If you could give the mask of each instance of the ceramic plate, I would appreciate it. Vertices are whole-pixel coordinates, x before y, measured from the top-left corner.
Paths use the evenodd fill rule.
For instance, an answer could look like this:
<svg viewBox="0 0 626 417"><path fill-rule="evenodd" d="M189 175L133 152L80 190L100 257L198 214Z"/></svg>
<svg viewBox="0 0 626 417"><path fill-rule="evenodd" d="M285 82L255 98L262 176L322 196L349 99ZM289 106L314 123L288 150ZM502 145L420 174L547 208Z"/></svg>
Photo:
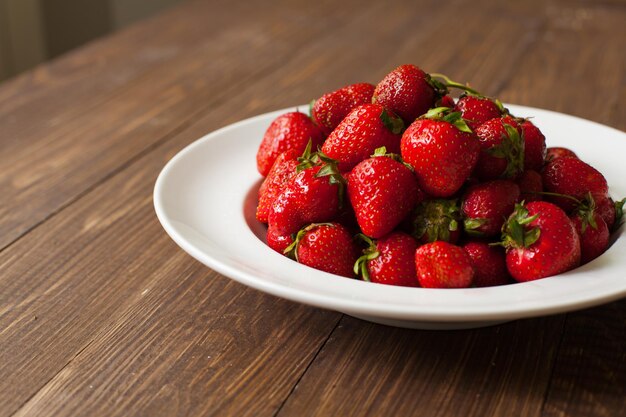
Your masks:
<svg viewBox="0 0 626 417"><path fill-rule="evenodd" d="M341 312L370 321L396 326L429 329L448 329L478 327L515 319L558 313L593 306L626 296L626 240L623 226L613 237L613 244L605 254L584 266L560 275L531 282L490 288L442 289L404 288L371 283L339 277L301 265L271 250L264 242L265 227L255 220L256 197L261 178L256 169L256 152L264 132L273 119L291 108L254 117L228 126L207 135L185 148L167 163L157 179L154 191L154 202L157 215L165 230L180 247L202 263L224 275L259 290L294 301ZM608 180L613 198L626 196L626 165L622 160L626 152L626 134L612 128L568 115L527 107L509 105L511 112L519 116L530 117L545 135L549 146L567 146L576 152L581 158L601 171Z"/></svg>

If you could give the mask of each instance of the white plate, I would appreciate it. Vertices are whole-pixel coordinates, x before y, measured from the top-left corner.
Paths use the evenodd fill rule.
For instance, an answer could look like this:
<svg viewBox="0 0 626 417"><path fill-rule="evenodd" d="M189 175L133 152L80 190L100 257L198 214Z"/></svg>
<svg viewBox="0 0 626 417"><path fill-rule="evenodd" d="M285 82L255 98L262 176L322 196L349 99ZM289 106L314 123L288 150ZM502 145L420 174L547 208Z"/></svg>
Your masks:
<svg viewBox="0 0 626 417"><path fill-rule="evenodd" d="M275 117L292 109L286 109L242 121L208 134L185 148L167 163L157 179L154 191L154 204L157 215L165 230L180 247L201 262L222 274L259 290L294 301L341 312L370 321L396 326L429 329L451 329L477 327L515 319L558 313L593 306L626 296L626 240L623 226L613 239L618 238L606 253L592 262L568 273L531 282L498 287L459 289L429 289L388 286L344 278L303 266L271 250L263 241L265 228L255 220L256 195L261 178L256 169L256 152L265 130ZM510 111L519 116L533 116L533 121L544 133L550 146L567 146L606 176L613 196L626 196L626 164L622 161L626 153L626 134L612 128L571 116L539 109L510 105Z"/></svg>

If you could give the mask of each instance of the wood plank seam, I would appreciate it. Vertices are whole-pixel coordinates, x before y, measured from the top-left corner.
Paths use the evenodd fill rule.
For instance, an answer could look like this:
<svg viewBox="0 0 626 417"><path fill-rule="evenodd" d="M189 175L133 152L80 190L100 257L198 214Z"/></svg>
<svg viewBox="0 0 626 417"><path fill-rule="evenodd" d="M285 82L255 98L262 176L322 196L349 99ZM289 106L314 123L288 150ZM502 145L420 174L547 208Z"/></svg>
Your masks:
<svg viewBox="0 0 626 417"><path fill-rule="evenodd" d="M323 342L317 350L310 361L305 368L301 374L297 379L279 406L274 413L272 417L277 417L280 413L287 401L291 396L304 376L315 361L320 353L325 347L337 328L343 320L346 314L342 314L336 322L334 326L328 334Z"/></svg>

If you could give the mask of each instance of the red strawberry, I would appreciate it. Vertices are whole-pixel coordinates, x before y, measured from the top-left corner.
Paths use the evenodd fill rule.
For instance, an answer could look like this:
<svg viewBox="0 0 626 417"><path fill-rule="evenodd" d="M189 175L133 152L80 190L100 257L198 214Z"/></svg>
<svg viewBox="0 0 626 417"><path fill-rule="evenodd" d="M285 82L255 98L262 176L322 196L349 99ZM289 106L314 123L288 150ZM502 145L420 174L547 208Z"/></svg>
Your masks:
<svg viewBox="0 0 626 417"><path fill-rule="evenodd" d="M418 240L421 244L437 241L444 241L452 243L456 243L460 236L460 211L457 200L432 199L420 202L409 219L408 229L411 235Z"/></svg>
<svg viewBox="0 0 626 417"><path fill-rule="evenodd" d="M498 246L492 246L484 242L478 241L471 241L466 243L463 247L471 259L475 272L473 286L480 287L494 286L507 284L512 280L508 272L505 259L505 253L503 248Z"/></svg>
<svg viewBox="0 0 626 417"><path fill-rule="evenodd" d="M604 199L600 198L595 200L596 207L596 211L605 222L610 231L617 229L622 224L623 209L626 202L626 198L616 202L610 197Z"/></svg>
<svg viewBox="0 0 626 417"><path fill-rule="evenodd" d="M543 171L542 176L544 187L547 192L561 194L573 197L582 201L589 192L595 200L604 199L608 197L608 185L606 180L602 174L594 168L581 160L576 158L561 157L550 161L545 167ZM564 197L550 196L546 196L546 199L556 204L567 212L571 212L577 205L575 201Z"/></svg>
<svg viewBox="0 0 626 417"><path fill-rule="evenodd" d="M458 101L454 110L459 111L471 129L474 130L480 125L485 122L492 119L501 117L502 113L502 108L495 102L489 98L472 95L463 95Z"/></svg>
<svg viewBox="0 0 626 417"><path fill-rule="evenodd" d="M537 172L533 170L525 170L522 174L516 181L519 187L521 192L520 201L530 202L531 201L537 201L542 200L542 195L539 193L543 192L543 181L541 175Z"/></svg>
<svg viewBox="0 0 626 417"><path fill-rule="evenodd" d="M314 150L321 146L324 140L324 136L322 131L306 114L298 112L291 112L280 116L271 123L263 138L257 153L257 167L260 175L267 176L277 157L282 153L288 150L293 150L298 154L302 154L310 140Z"/></svg>
<svg viewBox="0 0 626 417"><path fill-rule="evenodd" d="M362 239L369 245L364 251L364 255L359 258L354 266L354 272L359 275L366 281L384 284L401 286L418 287L415 265L415 252L417 248L417 244L411 236L401 232L394 232L384 237L374 241L361 234Z"/></svg>
<svg viewBox="0 0 626 417"><path fill-rule="evenodd" d="M291 246L287 248L286 253L300 263L322 271L346 277L354 277L353 267L359 255L359 248L354 242L351 233L338 223L323 223L319 224L311 224L300 230Z"/></svg>
<svg viewBox="0 0 626 417"><path fill-rule="evenodd" d="M289 150L279 155L265 179L261 185L259 191L259 202L257 207L256 216L257 220L263 223L267 223L271 205L278 195L282 192L283 188L296 174L296 168L298 164L298 153L294 150Z"/></svg>
<svg viewBox="0 0 626 417"><path fill-rule="evenodd" d="M595 211L595 203L591 197L588 197L575 212L570 217L580 237L581 249L581 263L584 264L598 257L608 248L610 235L608 226L599 214Z"/></svg>
<svg viewBox="0 0 626 417"><path fill-rule="evenodd" d="M381 148L375 151L374 156L359 163L349 174L347 192L359 225L364 234L373 238L379 238L391 232L407 215L414 208L419 196L417 181L412 171L402 163L393 159L389 156L385 156L385 149Z"/></svg>
<svg viewBox="0 0 626 417"><path fill-rule="evenodd" d="M455 119L453 113L437 120L427 118L419 119L412 123L402 136L401 147L402 158L413 167L421 189L430 195L437 197L449 197L456 193L468 178L476 163L480 149L478 142L467 126L463 126L462 120ZM462 126L463 131L457 126Z"/></svg>
<svg viewBox="0 0 626 417"><path fill-rule="evenodd" d="M546 157L546 146L545 137L537 127L529 120L526 119L521 122L520 126L522 131L522 137L524 141L524 170L530 170L541 171Z"/></svg>
<svg viewBox="0 0 626 417"><path fill-rule="evenodd" d="M321 150L329 157L338 161L340 172L346 172L350 170L360 162L370 157L376 149L384 146L390 153L399 153L400 139L399 134L402 130L403 126L402 120L378 104L367 104L356 107L348 115L327 138Z"/></svg>
<svg viewBox="0 0 626 417"><path fill-rule="evenodd" d="M565 212L556 205L542 201L534 201L525 205L518 204L515 211L506 222L503 230L503 244L506 249L506 261L509 272L515 280L523 282L533 280L558 274L572 269L580 265L581 255L580 240L575 228Z"/></svg>
<svg viewBox="0 0 626 417"><path fill-rule="evenodd" d="M513 212L515 205L518 201L520 196L520 190L517 184L509 180L494 180L472 186L465 192L461 209L464 220L464 228L469 234L488 237L497 235L500 231L503 224L507 217Z"/></svg>
<svg viewBox="0 0 626 417"><path fill-rule="evenodd" d="M562 157L569 157L578 158L576 154L568 148L560 147L551 147L546 149L546 156L545 160L548 162L555 159Z"/></svg>
<svg viewBox="0 0 626 417"><path fill-rule="evenodd" d="M336 128L339 124L350 112L354 108L363 104L371 103L374 90L374 85L367 83L359 83L347 86L335 91L325 94L314 102L311 113L313 119L322 129L326 135Z"/></svg>
<svg viewBox="0 0 626 417"><path fill-rule="evenodd" d="M408 64L400 66L385 76L381 82L376 86L373 97L373 102L379 104L392 111L399 116L408 124L424 113L433 106L437 97L436 92L429 82L430 78L426 73L416 66Z"/></svg>
<svg viewBox="0 0 626 417"><path fill-rule="evenodd" d="M303 170L290 180L272 204L268 218L269 222L268 234L272 233L272 238L268 238L268 245L270 241L280 243L274 249L280 248L290 235L296 233L300 228L309 223L330 221L339 215L342 199L344 180L336 171L336 167L330 162L325 165L317 165Z"/></svg>
<svg viewBox="0 0 626 417"><path fill-rule="evenodd" d="M415 253L415 261L418 280L421 286L427 288L465 288L471 285L475 274L470 257L464 249L447 242L439 241L426 244L418 248Z"/></svg>
<svg viewBox="0 0 626 417"><path fill-rule="evenodd" d="M443 107L454 108L456 104L452 96L445 94L447 95L442 96L440 100L439 99L435 105L435 107Z"/></svg>
<svg viewBox="0 0 626 417"><path fill-rule="evenodd" d="M482 124L476 128L475 132L479 139L481 150L479 158L474 174L481 180L490 180L500 178L516 178L523 171L524 163L524 142L521 136L521 129L518 123L510 116L492 119Z"/></svg>

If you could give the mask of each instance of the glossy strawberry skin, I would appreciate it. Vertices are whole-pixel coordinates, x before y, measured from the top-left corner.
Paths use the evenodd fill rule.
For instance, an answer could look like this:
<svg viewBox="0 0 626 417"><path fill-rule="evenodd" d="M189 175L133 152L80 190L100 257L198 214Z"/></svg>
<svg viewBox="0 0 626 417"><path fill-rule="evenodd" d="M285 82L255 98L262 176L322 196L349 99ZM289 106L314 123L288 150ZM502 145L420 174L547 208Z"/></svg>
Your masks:
<svg viewBox="0 0 626 417"><path fill-rule="evenodd" d="M495 149L502 146L505 138L509 136L505 128L505 124L509 125L517 129L521 135L521 129L518 123L510 116L504 117L492 119L482 124L476 128L475 132L479 140L481 150L474 174L482 181L497 179L504 176L508 166L511 162L505 157L501 157L492 155ZM520 173L522 167L520 165ZM515 178L515 175L510 176Z"/></svg>
<svg viewBox="0 0 626 417"><path fill-rule="evenodd" d="M469 95L465 95L460 98L456 104L455 111L459 111L471 129L474 130L483 123L489 120L500 117L502 113L496 103L488 98Z"/></svg>
<svg viewBox="0 0 626 417"><path fill-rule="evenodd" d="M374 90L374 85L367 83L359 83L346 86L338 90L325 94L315 101L312 110L312 119L319 125L326 135L330 134L349 113L354 108L363 104L371 103L372 97Z"/></svg>
<svg viewBox="0 0 626 417"><path fill-rule="evenodd" d="M580 241L577 231L565 212L557 206L548 202L536 201L525 205L529 216L539 215L536 219L527 224L529 228L539 227L540 234L536 242L524 248L507 248L506 261L509 272L514 279L521 282L529 281L559 274L577 267L581 260L581 250Z"/></svg>
<svg viewBox="0 0 626 417"><path fill-rule="evenodd" d="M370 282L392 285L401 286L415 287L419 286L416 273L415 264L415 252L418 246L415 240L410 236L401 232L394 232L376 241L376 249L380 256L366 262L367 266Z"/></svg>
<svg viewBox="0 0 626 417"><path fill-rule="evenodd" d="M400 135L392 132L385 124L383 120L386 115L392 118L398 118L392 113L387 111L380 104L367 104L355 107L328 137L322 147L322 151L329 157L338 161L338 167L341 172L349 171L360 162L370 157L376 149L385 146L388 153L399 153Z"/></svg>
<svg viewBox="0 0 626 417"><path fill-rule="evenodd" d="M545 137L539 129L529 120L524 120L520 125L522 132L522 136L524 140L524 169L527 170L541 171L546 157L547 150Z"/></svg>
<svg viewBox="0 0 626 417"><path fill-rule="evenodd" d="M340 211L338 185L330 183L329 178L325 176L319 177L315 176L322 167L318 165L301 171L293 177L273 202L268 218L269 226L277 236L286 236L295 233L306 224L330 221L339 215Z"/></svg>
<svg viewBox="0 0 626 417"><path fill-rule="evenodd" d="M483 287L503 285L510 283L511 279L506 266L505 256L505 252L503 248L499 246L490 246L488 243L480 241L469 241L463 245L463 249L467 252L472 262L475 273L473 281L473 285L477 287Z"/></svg>
<svg viewBox="0 0 626 417"><path fill-rule="evenodd" d="M542 195L540 194L543 190L543 181L541 175L537 171L531 170L525 170L522 174L516 181L520 189L521 194L520 197L520 201L530 202L533 201L538 201L542 200Z"/></svg>
<svg viewBox="0 0 626 417"><path fill-rule="evenodd" d="M596 206L596 211L601 218L603 219L609 230L613 230L615 224L616 218L616 214L615 201L610 197L605 198L599 198L595 200Z"/></svg>
<svg viewBox="0 0 626 417"><path fill-rule="evenodd" d="M375 239L382 237L392 231L408 214L415 206L420 195L416 178L409 168L400 162L386 156L376 156L360 162L351 172L348 177L348 196L355 212L358 224L364 234Z"/></svg>
<svg viewBox="0 0 626 417"><path fill-rule="evenodd" d="M546 165L542 173L542 177L545 190L549 192L567 195L571 196L582 201L589 192L595 200L608 198L608 185L606 180L600 172L588 164L577 158L566 157L562 157L551 161ZM564 197L546 196L546 200L550 201L556 204L568 213L572 211L577 203Z"/></svg>
<svg viewBox="0 0 626 417"><path fill-rule="evenodd" d="M257 169L262 176L267 176L277 157L282 153L289 150L295 151L298 155L302 154L310 140L312 144L312 149L315 150L322 145L325 136L322 131L306 114L298 112L291 112L282 115L277 118L271 123L264 136L257 152Z"/></svg>
<svg viewBox="0 0 626 417"><path fill-rule="evenodd" d="M392 111L402 118L407 124L412 122L419 116L425 113L434 104L436 97L434 89L428 82L428 75L415 65L406 64L400 66L385 76L381 82L376 86L373 97L373 102L377 103Z"/></svg>
<svg viewBox="0 0 626 417"><path fill-rule="evenodd" d="M471 259L467 253L463 248L446 242L438 241L420 246L415 253L415 261L418 280L421 286L427 288L466 288L471 285L474 277L474 271Z"/></svg>
<svg viewBox="0 0 626 417"><path fill-rule="evenodd" d="M296 174L296 169L298 164L297 157L299 156L297 152L293 150L289 150L279 155L259 189L259 201L257 206L256 215L257 220L263 223L267 223L270 210L273 202L282 191L284 187Z"/></svg>
<svg viewBox="0 0 626 417"><path fill-rule="evenodd" d="M353 237L347 229L337 223L330 223L315 226L308 230L299 241L296 248L296 258L298 262L316 269L345 277L354 277L353 267L359 254L358 246L353 242Z"/></svg>
<svg viewBox="0 0 626 417"><path fill-rule="evenodd" d="M578 158L578 156L571 150L567 148L561 147L549 147L546 151L546 155L545 160L548 162L555 159L562 157L569 157Z"/></svg>
<svg viewBox="0 0 626 417"><path fill-rule="evenodd" d="M403 160L414 168L420 189L432 196L439 197L449 197L456 193L468 178L478 159L480 147L474 135L461 131L451 124L440 120L418 119L403 133L401 144L401 153Z"/></svg>
<svg viewBox="0 0 626 417"><path fill-rule="evenodd" d="M609 228L602 218L598 213L593 213L593 219L596 227L594 227L590 224L586 224L583 228L583 219L577 215L570 216L571 219L580 237L581 249L581 264L587 263L604 253L608 247L610 235Z"/></svg>
<svg viewBox="0 0 626 417"><path fill-rule="evenodd" d="M494 180L475 185L469 188L464 195L461 208L462 214L465 219L466 226L473 221L482 223L476 226L465 229L470 233L475 234L480 236L489 237L498 235L505 220L514 211L515 203L519 201L520 194L520 190L517 184L509 180Z"/></svg>

